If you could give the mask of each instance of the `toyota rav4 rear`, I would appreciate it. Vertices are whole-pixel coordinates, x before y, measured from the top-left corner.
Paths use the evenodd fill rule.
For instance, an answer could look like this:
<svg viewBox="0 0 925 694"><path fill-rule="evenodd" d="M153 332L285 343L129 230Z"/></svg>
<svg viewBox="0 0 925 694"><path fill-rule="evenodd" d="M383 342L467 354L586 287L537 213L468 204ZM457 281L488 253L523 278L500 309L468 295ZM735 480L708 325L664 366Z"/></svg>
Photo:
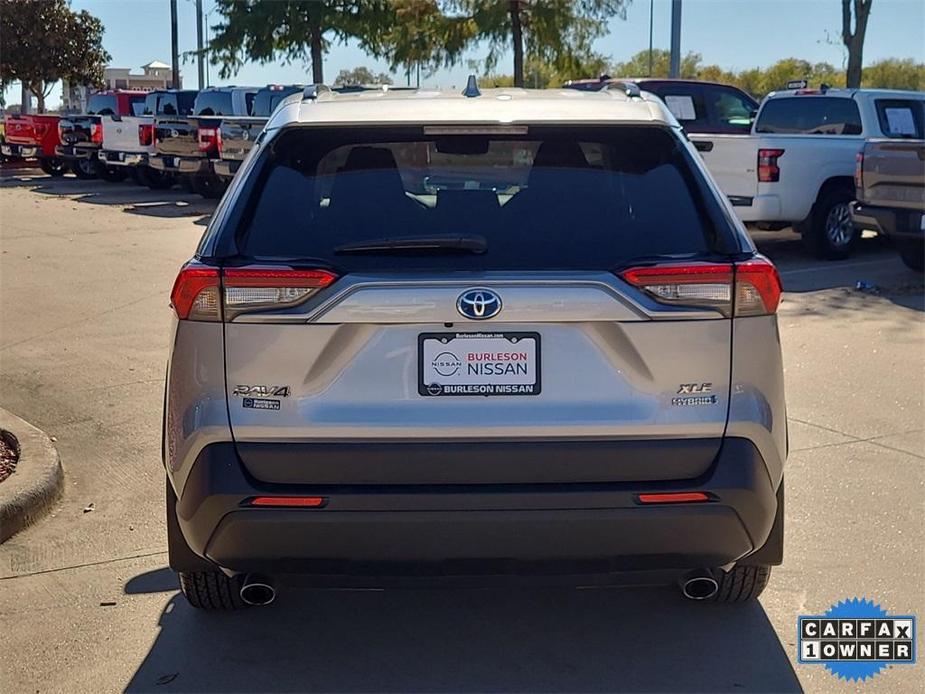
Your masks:
<svg viewBox="0 0 925 694"><path fill-rule="evenodd" d="M213 217L194 258L179 271L171 298L176 318L166 387L164 433L170 563L192 605L210 610L271 602L277 575L305 574L316 584L342 586L532 574L614 582L679 582L687 598L734 601L756 598L783 555L783 473L787 436L777 310L781 290L776 270L754 248L670 113L654 96L617 93L491 91L463 93L297 94L279 107Z"/></svg>

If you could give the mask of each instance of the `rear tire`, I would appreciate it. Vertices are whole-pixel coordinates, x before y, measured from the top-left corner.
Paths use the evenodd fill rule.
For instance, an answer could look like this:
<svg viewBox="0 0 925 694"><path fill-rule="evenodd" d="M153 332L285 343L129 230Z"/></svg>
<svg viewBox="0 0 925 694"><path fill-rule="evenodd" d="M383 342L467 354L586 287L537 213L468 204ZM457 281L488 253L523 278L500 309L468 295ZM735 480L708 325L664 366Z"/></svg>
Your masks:
<svg viewBox="0 0 925 694"><path fill-rule="evenodd" d="M75 159L70 166L71 170L78 179L85 180L97 179L97 170L93 161L88 158L82 158L80 159Z"/></svg>
<svg viewBox="0 0 925 694"><path fill-rule="evenodd" d="M147 166L139 166L136 170L139 182L144 185L153 190L165 190L171 188L175 182L174 176L172 174L153 169Z"/></svg>
<svg viewBox="0 0 925 694"><path fill-rule="evenodd" d="M39 165L42 171L48 175L54 177L62 177L69 169L68 165L63 159L55 157L56 158L43 158L39 159Z"/></svg>
<svg viewBox="0 0 925 694"><path fill-rule="evenodd" d="M855 228L851 220L850 204L855 198L854 190L846 186L834 187L823 193L814 205L808 227L803 234L804 245L816 258L833 260L844 259L851 255L860 237L860 231Z"/></svg>
<svg viewBox="0 0 925 694"><path fill-rule="evenodd" d="M230 577L219 571L209 572L179 572L180 589L191 606L195 608L210 611L224 611L241 609L247 607L240 596L241 580L240 576Z"/></svg>
<svg viewBox="0 0 925 694"><path fill-rule="evenodd" d="M718 603L739 603L757 599L769 582L772 566L762 565L757 566L737 566L728 572L718 571L718 591L710 601Z"/></svg>
<svg viewBox="0 0 925 694"><path fill-rule="evenodd" d="M98 161L95 164L98 177L106 182L117 183L124 181L128 174L128 172L125 167L115 166L109 166Z"/></svg>
<svg viewBox="0 0 925 694"><path fill-rule="evenodd" d="M925 271L925 242L917 242L913 241L903 243L899 245L899 250L900 256L904 264L910 269L917 272L921 272Z"/></svg>
<svg viewBox="0 0 925 694"><path fill-rule="evenodd" d="M213 199L221 197L226 187L225 183L217 176L210 174L200 174L193 177L191 181L193 191L205 198Z"/></svg>

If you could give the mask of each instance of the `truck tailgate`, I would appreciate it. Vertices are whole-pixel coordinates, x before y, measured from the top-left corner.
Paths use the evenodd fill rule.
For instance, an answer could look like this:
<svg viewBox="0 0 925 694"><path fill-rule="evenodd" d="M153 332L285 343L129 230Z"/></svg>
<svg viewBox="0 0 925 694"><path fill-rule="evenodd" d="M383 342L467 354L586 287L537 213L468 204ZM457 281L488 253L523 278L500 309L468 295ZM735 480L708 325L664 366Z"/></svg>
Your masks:
<svg viewBox="0 0 925 694"><path fill-rule="evenodd" d="M239 118L223 118L221 124L222 159L243 160L251 150L254 141L267 123L268 119L261 117L243 117Z"/></svg>
<svg viewBox="0 0 925 694"><path fill-rule="evenodd" d="M695 143L708 169L721 190L734 203L748 205L757 193L757 155L759 138L749 135L703 134L689 134L690 140Z"/></svg>
<svg viewBox="0 0 925 694"><path fill-rule="evenodd" d="M864 149L862 200L869 205L915 209L925 209L925 141L921 140L870 141Z"/></svg>

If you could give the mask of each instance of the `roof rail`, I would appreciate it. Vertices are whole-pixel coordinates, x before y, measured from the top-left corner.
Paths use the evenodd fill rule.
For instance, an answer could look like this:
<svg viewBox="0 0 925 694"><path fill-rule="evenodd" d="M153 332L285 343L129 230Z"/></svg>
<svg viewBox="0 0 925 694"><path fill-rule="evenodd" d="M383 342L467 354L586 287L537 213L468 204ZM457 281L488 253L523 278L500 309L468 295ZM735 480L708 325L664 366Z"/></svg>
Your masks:
<svg viewBox="0 0 925 694"><path fill-rule="evenodd" d="M303 91L303 100L315 100L323 93L330 93L331 89L327 85L321 84L312 84L305 87Z"/></svg>
<svg viewBox="0 0 925 694"><path fill-rule="evenodd" d="M605 91L614 91L621 92L629 98L641 98L641 91L637 83L630 82L619 81L606 84L604 88Z"/></svg>
<svg viewBox="0 0 925 694"><path fill-rule="evenodd" d="M462 95L468 98L478 97L481 96L481 92L478 86L476 77L473 73L468 76L466 88L462 91Z"/></svg>

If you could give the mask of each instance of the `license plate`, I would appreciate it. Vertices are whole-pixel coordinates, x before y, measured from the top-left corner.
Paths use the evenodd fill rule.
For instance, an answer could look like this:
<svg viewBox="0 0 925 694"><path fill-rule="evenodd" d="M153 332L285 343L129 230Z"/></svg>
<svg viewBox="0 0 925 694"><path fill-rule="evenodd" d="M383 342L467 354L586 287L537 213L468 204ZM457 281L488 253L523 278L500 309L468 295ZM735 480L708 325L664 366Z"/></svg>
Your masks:
<svg viewBox="0 0 925 694"><path fill-rule="evenodd" d="M421 396L510 395L539 395L541 388L540 335L533 332L460 332L456 333L424 333L419 335L419 368L418 391Z"/></svg>

